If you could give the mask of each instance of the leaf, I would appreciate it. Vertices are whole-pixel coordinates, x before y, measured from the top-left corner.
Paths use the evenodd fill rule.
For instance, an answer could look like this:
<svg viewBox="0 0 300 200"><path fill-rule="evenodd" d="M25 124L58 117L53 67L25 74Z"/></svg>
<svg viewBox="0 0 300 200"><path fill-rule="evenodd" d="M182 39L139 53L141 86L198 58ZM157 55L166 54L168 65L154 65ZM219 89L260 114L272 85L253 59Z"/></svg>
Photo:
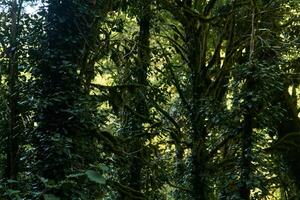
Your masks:
<svg viewBox="0 0 300 200"><path fill-rule="evenodd" d="M21 193L19 192L21 191L17 190L8 189L7 191L9 195L13 195Z"/></svg>
<svg viewBox="0 0 300 200"><path fill-rule="evenodd" d="M104 176L102 176L97 172L93 170L87 170L85 173L90 181L97 182L95 183L101 184L105 184L106 182L106 180L102 177Z"/></svg>
<svg viewBox="0 0 300 200"><path fill-rule="evenodd" d="M18 181L10 179L6 181L9 183L18 183Z"/></svg>
<svg viewBox="0 0 300 200"><path fill-rule="evenodd" d="M109 171L109 167L103 164L100 164L99 166L101 170L105 171L105 172Z"/></svg>
<svg viewBox="0 0 300 200"><path fill-rule="evenodd" d="M45 200L60 200L60 198L55 196L56 195L50 194L45 194L43 195Z"/></svg>

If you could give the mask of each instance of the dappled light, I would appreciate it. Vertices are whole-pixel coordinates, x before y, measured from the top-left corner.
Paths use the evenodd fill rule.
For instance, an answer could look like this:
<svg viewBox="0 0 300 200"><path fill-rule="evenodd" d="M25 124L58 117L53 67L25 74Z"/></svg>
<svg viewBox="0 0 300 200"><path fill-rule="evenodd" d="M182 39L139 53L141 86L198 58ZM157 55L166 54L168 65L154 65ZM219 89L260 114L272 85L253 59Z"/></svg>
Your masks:
<svg viewBox="0 0 300 200"><path fill-rule="evenodd" d="M300 200L300 74L300 4L298 0L72 0L0 0L0 200L233 200Z"/></svg>

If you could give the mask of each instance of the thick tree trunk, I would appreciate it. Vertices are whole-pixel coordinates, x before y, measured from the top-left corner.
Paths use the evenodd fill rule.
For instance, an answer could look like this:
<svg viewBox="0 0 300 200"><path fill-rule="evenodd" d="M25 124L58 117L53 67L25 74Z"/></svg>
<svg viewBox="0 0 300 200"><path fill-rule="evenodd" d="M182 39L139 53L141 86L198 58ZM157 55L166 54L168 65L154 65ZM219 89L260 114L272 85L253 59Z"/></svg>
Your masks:
<svg viewBox="0 0 300 200"><path fill-rule="evenodd" d="M70 168L71 161L62 148L61 150L53 137L57 137L56 140L62 142L65 147L70 151L70 144L67 144L67 138L72 138L76 134L74 117L63 110L72 110L76 98L74 94L80 94L80 83L76 76L77 65L76 60L80 55L76 49L80 49L82 46L78 40L79 33L74 27L77 19L74 15L74 2L67 0L60 1L48 0L48 12L46 18L47 22L46 33L46 40L44 41L43 54L44 59L40 64L38 74L40 78L39 86L42 91L39 97L44 101L38 114L38 125L36 137L37 154L39 175L51 180L63 180L66 174L66 170Z"/></svg>
<svg viewBox="0 0 300 200"><path fill-rule="evenodd" d="M92 31L98 21L95 17L94 12L97 6L88 1L60 0L47 0L47 6L45 32L45 39L42 44L41 51L41 57L37 58L38 66L34 72L38 92L36 96L39 100L38 110L36 112L36 118L37 126L33 141L36 151L36 164L35 169L37 174L41 177L59 182L65 179L67 175L75 170L87 169L95 158L86 153L88 149L93 150L92 144L86 136L92 128L93 124L89 124L89 119L83 118L83 111L82 103L79 108L80 100L88 95L83 89L84 82L80 77L79 72L82 68L83 50L86 45L94 46L92 38L94 37ZM69 198L67 191L59 189L54 189L48 192L62 198Z"/></svg>
<svg viewBox="0 0 300 200"><path fill-rule="evenodd" d="M191 180L192 188L192 196L194 200L202 200L206 199L206 191L207 187L205 179L205 175L206 155L207 154L205 145L206 141L207 132L203 122L203 115L201 111L202 101L204 97L203 95L206 88L206 71L205 67L206 41L206 25L202 24L201 28L197 27L198 20L192 21L187 25L185 29L186 33L187 46L188 54L188 65L191 71L190 80L191 95L190 98L191 106L190 121L191 125L192 149L192 176Z"/></svg>
<svg viewBox="0 0 300 200"><path fill-rule="evenodd" d="M192 186L192 196L194 200L206 200L207 198L207 187L205 177L206 172L205 169L205 162L206 164L205 155L205 141L198 136L194 138L192 152L192 176L191 180Z"/></svg>

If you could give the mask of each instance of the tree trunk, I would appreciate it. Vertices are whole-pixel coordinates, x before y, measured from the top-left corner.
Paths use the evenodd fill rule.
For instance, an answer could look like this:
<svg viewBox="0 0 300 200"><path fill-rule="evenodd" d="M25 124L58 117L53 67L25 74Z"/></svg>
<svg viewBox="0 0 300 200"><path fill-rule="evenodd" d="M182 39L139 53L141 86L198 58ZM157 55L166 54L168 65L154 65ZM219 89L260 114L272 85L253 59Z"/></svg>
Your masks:
<svg viewBox="0 0 300 200"><path fill-rule="evenodd" d="M137 84L147 86L147 74L150 63L150 18L151 20L150 11L150 1L145 1L142 6L141 11L138 17L138 22L140 27L138 45L138 60L136 72ZM137 151L133 156L130 173L130 186L137 191L140 191L142 187L141 181L141 171L143 166L142 161L143 160L141 151L144 143L143 139L134 138L133 147L133 152ZM143 115L147 117L148 110L146 105L145 98L146 92L145 94L144 88L138 88L135 95L134 100L136 104L136 108L135 109L138 114ZM138 118L137 116L131 116L136 119L135 124L136 122L134 133L139 134L145 132L143 126L143 120Z"/></svg>
<svg viewBox="0 0 300 200"><path fill-rule="evenodd" d="M193 138L192 158L192 172L191 176L192 176L191 180L192 186L192 196L194 200L203 200L207 199L207 194L206 196L207 188L205 177L205 172L206 174L205 167L205 162L206 164L205 155L205 143L203 139L197 134L198 136Z"/></svg>
<svg viewBox="0 0 300 200"><path fill-rule="evenodd" d="M92 162L95 156L85 153L94 149L93 144L86 135L91 133L93 124L88 122L91 120L81 116L86 116L81 100L89 95L83 90L84 82L80 77L79 72L82 68L83 50L86 45L94 46L93 28L97 27L98 21L95 17L94 13L97 5L87 1L59 0L47 0L47 6L45 32L45 38L41 46L41 55L37 60L38 66L34 73L36 80L37 93L36 96L39 101L38 110L36 110L36 118L37 126L33 141L36 151L36 164L35 168L36 172L39 176L56 182L57 183L65 179L67 174L74 173L74 170L82 170L87 168ZM61 198L70 198L68 192L61 189L54 189L49 192Z"/></svg>
<svg viewBox="0 0 300 200"><path fill-rule="evenodd" d="M247 108L244 115L244 127L242 135L242 148L241 169L241 175L240 179L241 181L241 185L239 189L241 199L245 200L249 200L250 198L250 185L246 183L251 179L250 174L251 176L251 165L252 157L251 159L252 145L252 136L253 132L252 125L252 119L251 108Z"/></svg>
<svg viewBox="0 0 300 200"><path fill-rule="evenodd" d="M146 95L145 87L135 88L134 94L129 95L130 101L130 105L132 105L133 109L136 113L136 114L131 111L127 111L127 118L124 123L125 128L125 132L129 132L129 133L133 138L130 143L129 151L132 152L130 156L128 180L124 181L129 187L137 192L141 192L143 188L142 178L143 160L142 153L145 140L144 137L146 136L134 136L139 135L145 132L143 125L145 120L135 114L143 116L146 118L148 117L148 111L145 99ZM150 63L150 29L151 11L150 9L151 1L145 1L140 5L140 9L138 13L138 23L140 28L139 32L138 43L138 56L136 66L132 71L133 75L133 82L139 85L146 86L147 84L147 76L148 70ZM123 193L124 194L120 194L120 199L131 199L134 197L129 197L128 195Z"/></svg>
<svg viewBox="0 0 300 200"><path fill-rule="evenodd" d="M18 78L18 73L17 69L18 65L17 50L18 46L17 42L18 32L18 23L20 12L22 5L18 5L17 1L13 0L11 3L11 17L10 40L9 64L9 76L8 80L9 92L9 131L7 139L7 159L6 170L5 175L7 179L12 179L16 180L18 172L18 163L19 139L18 132L18 113L17 109L18 93L16 89L16 85Z"/></svg>
<svg viewBox="0 0 300 200"><path fill-rule="evenodd" d="M202 23L201 28L197 27L198 20L192 21L185 27L187 44L188 56L188 66L191 71L190 80L191 95L190 97L191 107L190 120L191 126L192 148L192 176L191 180L192 188L192 196L194 200L202 200L206 199L206 191L207 187L205 179L205 171L206 159L205 157L207 153L205 145L206 141L207 131L204 125L203 120L203 115L201 109L202 104L201 99L203 100L203 92L206 88L206 80L205 57L206 51L206 25Z"/></svg>
<svg viewBox="0 0 300 200"><path fill-rule="evenodd" d="M177 179L176 185L181 186L182 186L183 182L184 182L183 180L185 172L184 154L184 149L180 143L175 145L176 151L176 168L175 175L176 181ZM176 189L175 194L174 196L175 200L180 200L184 199L184 196L186 196L186 193L180 189Z"/></svg>
<svg viewBox="0 0 300 200"><path fill-rule="evenodd" d="M252 152L252 148L253 126L253 111L257 107L252 100L254 91L254 85L256 84L254 78L255 69L255 65L253 61L254 57L255 39L255 29L256 31L255 24L255 8L253 4L252 15L252 20L251 33L249 53L249 74L246 78L245 89L244 105L245 104L243 116L243 123L242 144L241 167L241 172L240 183L241 185L239 189L241 199L246 200L250 200L251 185L247 182L251 182L251 172Z"/></svg>

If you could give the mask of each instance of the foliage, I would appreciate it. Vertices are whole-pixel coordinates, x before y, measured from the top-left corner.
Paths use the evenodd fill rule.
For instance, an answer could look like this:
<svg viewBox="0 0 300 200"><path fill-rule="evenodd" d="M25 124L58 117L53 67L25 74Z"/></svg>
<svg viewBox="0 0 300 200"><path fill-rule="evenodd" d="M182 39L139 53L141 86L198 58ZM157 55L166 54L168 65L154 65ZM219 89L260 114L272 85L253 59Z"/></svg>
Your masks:
<svg viewBox="0 0 300 200"><path fill-rule="evenodd" d="M201 200L228 199L296 199L300 197L299 152L300 133L299 104L299 13L300 5L298 1L276 0L253 0L249 1L213 0L206 1L186 0L127 1L123 0L54 0L40 1L10 0L0 2L0 167L0 199L87 200L91 199L122 200L147 199ZM28 8L33 5L37 10L28 12Z"/></svg>

